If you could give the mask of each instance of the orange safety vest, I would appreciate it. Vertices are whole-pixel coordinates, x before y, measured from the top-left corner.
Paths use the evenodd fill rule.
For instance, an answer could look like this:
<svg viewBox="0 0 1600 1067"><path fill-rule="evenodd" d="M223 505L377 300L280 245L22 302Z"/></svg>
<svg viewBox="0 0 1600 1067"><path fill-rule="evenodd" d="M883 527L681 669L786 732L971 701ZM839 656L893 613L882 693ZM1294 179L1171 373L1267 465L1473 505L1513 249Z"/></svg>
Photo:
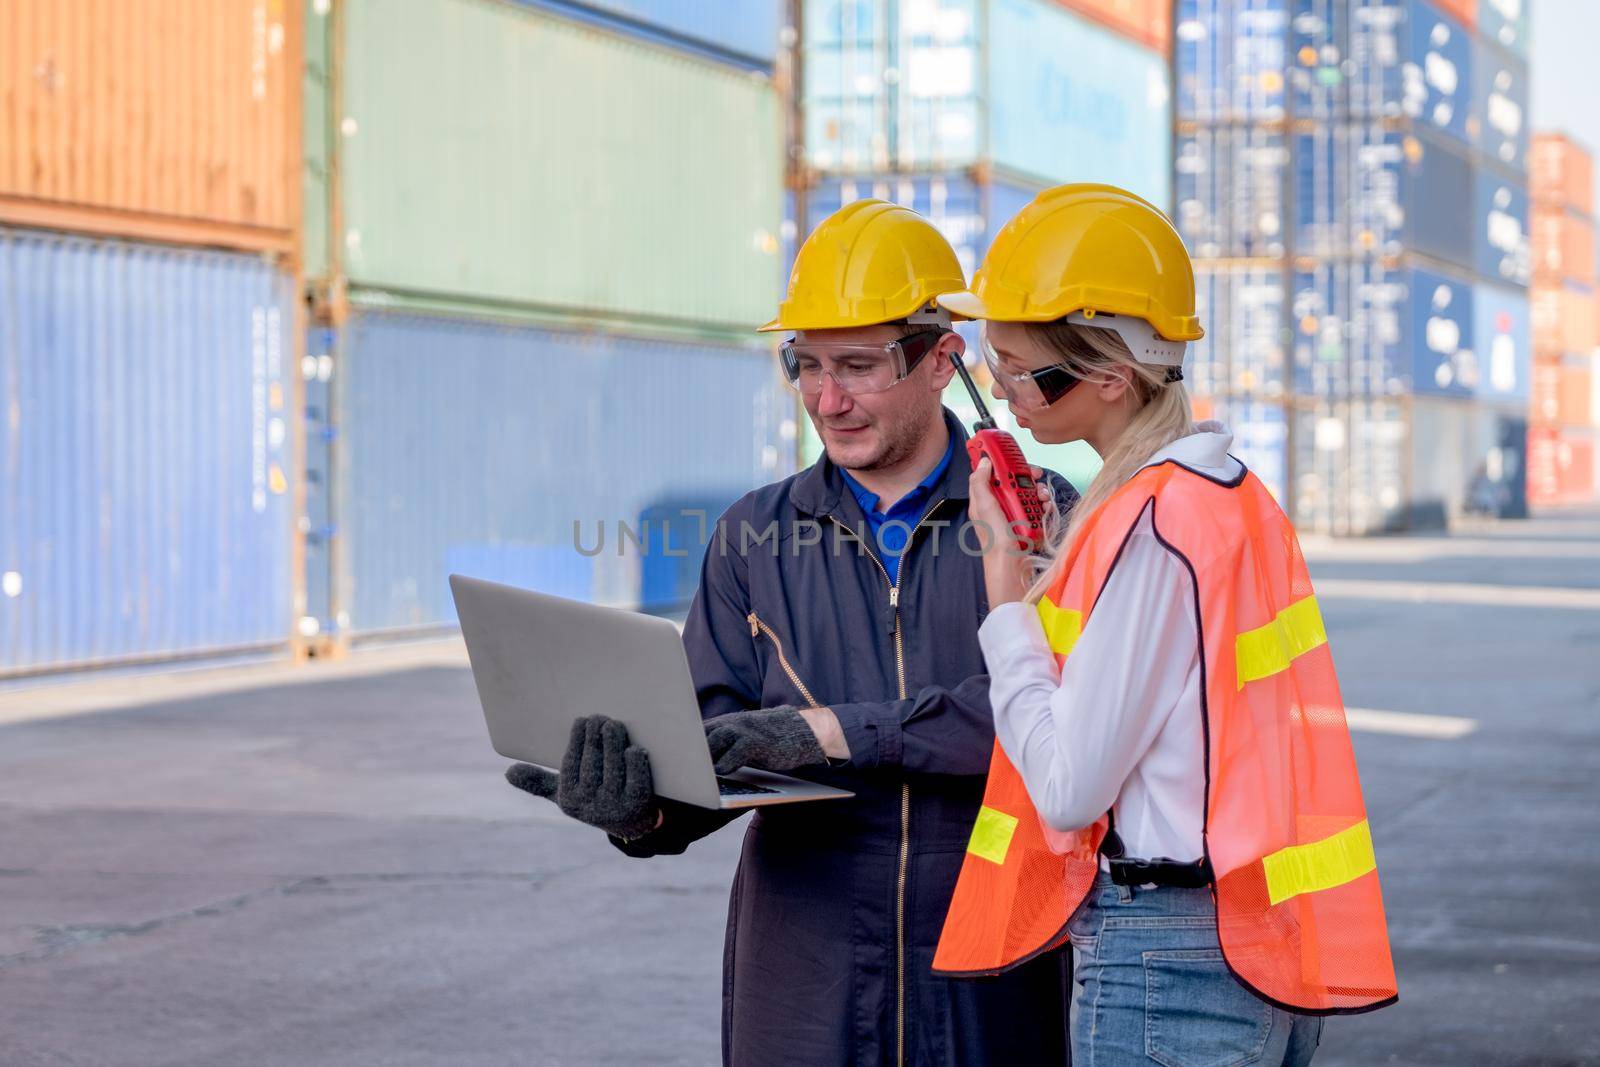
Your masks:
<svg viewBox="0 0 1600 1067"><path fill-rule="evenodd" d="M1380 1008L1398 997L1369 828L1345 715L1322 621L1300 547L1288 519L1253 473L1224 484L1169 461L1143 469L1105 503L1076 539L1060 575L1037 605L1045 634L1060 666L1070 653L1130 534L1148 507L1157 538L1184 563L1191 575L1199 634L1205 750L1204 849L1212 866L1220 946L1234 976L1262 999L1292 1011L1315 1014L1353 1013ZM933 963L935 972L958 977L999 973L1066 942L1068 925L1100 868L1097 854L1109 820L1066 832L1051 829L1036 813L1020 776L996 743L985 793Z"/></svg>

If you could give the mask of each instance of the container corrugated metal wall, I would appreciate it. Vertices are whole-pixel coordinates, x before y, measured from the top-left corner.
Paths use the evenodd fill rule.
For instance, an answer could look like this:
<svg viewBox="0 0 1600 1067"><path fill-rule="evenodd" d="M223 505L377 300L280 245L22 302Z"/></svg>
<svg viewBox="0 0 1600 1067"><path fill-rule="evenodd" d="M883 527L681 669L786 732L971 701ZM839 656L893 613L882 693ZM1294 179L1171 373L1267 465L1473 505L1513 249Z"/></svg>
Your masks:
<svg viewBox="0 0 1600 1067"><path fill-rule="evenodd" d="M1532 0L1480 0L1478 11L1478 29L1483 38L1494 42L1523 59L1527 59L1531 40L1529 30L1529 10Z"/></svg>
<svg viewBox="0 0 1600 1067"><path fill-rule="evenodd" d="M1408 421L1405 403L1392 399L1319 400L1302 402L1292 413L1294 424L1289 438L1293 452L1293 517L1298 528L1337 534L1367 534L1400 526L1409 488L1407 475Z"/></svg>
<svg viewBox="0 0 1600 1067"><path fill-rule="evenodd" d="M745 330L766 319L781 285L779 257L783 154L777 92L766 79L558 18L531 8L485 0L417 0L401 19L378 0L349 0L343 60L344 113L340 121L345 270L353 285L641 322L716 324Z"/></svg>
<svg viewBox="0 0 1600 1067"><path fill-rule="evenodd" d="M1526 60L1511 55L1481 40L1474 41L1472 109L1468 122L1473 141L1486 157L1501 166L1526 171L1529 165L1531 122L1529 111L1529 72Z"/></svg>
<svg viewBox="0 0 1600 1067"><path fill-rule="evenodd" d="M1554 505L1591 502L1595 496L1600 467L1597 463L1597 441L1594 432L1574 429L1535 426L1529 429L1529 496L1532 503L1543 505Z"/></svg>
<svg viewBox="0 0 1600 1067"><path fill-rule="evenodd" d="M0 117L0 221L145 238L288 251L298 224L300 47L300 0L13 0L0 7Z"/></svg>
<svg viewBox="0 0 1600 1067"><path fill-rule="evenodd" d="M292 285L259 258L0 229L0 587L0 675L283 643L290 634L291 549L289 417Z"/></svg>
<svg viewBox="0 0 1600 1067"><path fill-rule="evenodd" d="M1171 0L1059 0L1066 6L1103 24L1159 53L1165 53L1171 46Z"/></svg>
<svg viewBox="0 0 1600 1067"><path fill-rule="evenodd" d="M1411 388L1414 393L1457 398L1470 398L1478 386L1480 375L1474 332L1476 321L1471 283L1418 268L1403 275L1409 296L1408 333L1399 340L1412 353Z"/></svg>
<svg viewBox="0 0 1600 1067"><path fill-rule="evenodd" d="M1588 217L1571 210L1556 210L1535 206L1532 211L1531 236L1533 251L1533 275L1543 281L1566 281L1592 286L1597 281L1596 237L1595 223Z"/></svg>
<svg viewBox="0 0 1600 1067"><path fill-rule="evenodd" d="M1425 0L1402 0L1393 4L1376 0L1353 0L1345 53L1353 59L1344 87L1350 115L1364 119L1410 119L1419 126L1468 145L1471 140L1468 123L1473 85L1473 41L1464 23Z"/></svg>
<svg viewBox="0 0 1600 1067"><path fill-rule="evenodd" d="M1281 257L1286 253L1284 190L1289 154L1282 131L1256 126L1206 127L1178 134L1174 165L1176 209L1174 218L1191 254L1198 258L1240 258Z"/></svg>
<svg viewBox="0 0 1600 1067"><path fill-rule="evenodd" d="M759 349L662 341L362 309L353 315L335 369L337 436L336 482L340 623L352 634L454 623L446 577L452 570L574 597L632 606L683 582L631 548L618 556L617 522L637 528L641 517L697 508L710 511L709 521L741 494L786 472L779 447L794 434L792 402L782 395L771 356ZM595 548L602 519L606 525L603 551L589 557L575 547L575 521L585 550ZM699 541L670 566L699 569Z"/></svg>
<svg viewBox="0 0 1600 1067"><path fill-rule="evenodd" d="M1095 181L1130 189L1167 211L1171 203L1171 147L1169 70L1165 56L1137 45L1070 12L1036 0L990 0L988 15L988 156L998 165L1051 182Z"/></svg>
<svg viewBox="0 0 1600 1067"><path fill-rule="evenodd" d="M1540 132L1532 138L1530 153L1530 184L1533 198L1542 205L1558 210L1572 209L1584 215L1592 215L1594 206L1594 166L1591 154L1564 135Z"/></svg>
<svg viewBox="0 0 1600 1067"><path fill-rule="evenodd" d="M1166 57L1045 0L864 0L858 3L805 4L804 48L805 138L808 164L827 173L876 174L892 171L947 171L988 162L1038 183L1099 180L1130 188L1164 208L1170 204L1170 86Z"/></svg>
<svg viewBox="0 0 1600 1067"><path fill-rule="evenodd" d="M1196 395L1215 396L1234 395L1280 397L1287 393L1285 344L1282 334L1284 323L1285 279L1281 266L1204 266L1196 271L1197 309L1207 336L1190 346L1184 375Z"/></svg>
<svg viewBox="0 0 1600 1067"><path fill-rule="evenodd" d="M305 5L304 36L304 65L302 81L302 197L302 271L308 279L326 278L330 267L329 203L333 146L337 124L331 116L333 72L330 7L326 0L301 0Z"/></svg>
<svg viewBox="0 0 1600 1067"><path fill-rule="evenodd" d="M1290 19L1283 0L1178 0L1174 47L1176 75L1175 109L1179 119L1212 122L1241 121L1273 121L1285 118L1285 52Z"/></svg>
<svg viewBox="0 0 1600 1067"><path fill-rule="evenodd" d="M517 0L611 29L736 64L769 70L775 64L781 23L781 0L592 0Z"/></svg>
<svg viewBox="0 0 1600 1067"><path fill-rule="evenodd" d="M1475 179L1473 219L1474 266L1478 273L1490 280L1526 287L1531 279L1530 202L1526 184L1485 167L1478 170Z"/></svg>
<svg viewBox="0 0 1600 1067"><path fill-rule="evenodd" d="M1476 394L1486 401L1497 404L1512 404L1525 415L1531 398L1532 349L1530 304L1527 290L1485 283L1475 287L1473 301L1479 370Z"/></svg>

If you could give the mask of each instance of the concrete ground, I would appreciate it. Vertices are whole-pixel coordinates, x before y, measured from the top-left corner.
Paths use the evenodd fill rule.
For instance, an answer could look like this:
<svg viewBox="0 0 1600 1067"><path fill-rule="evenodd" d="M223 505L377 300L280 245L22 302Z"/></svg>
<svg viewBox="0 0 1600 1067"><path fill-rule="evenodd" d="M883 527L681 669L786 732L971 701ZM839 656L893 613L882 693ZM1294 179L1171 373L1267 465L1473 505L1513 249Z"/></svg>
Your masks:
<svg viewBox="0 0 1600 1067"><path fill-rule="evenodd" d="M742 823L703 843L687 857L637 862L499 781L503 761L489 751L459 644L448 642L363 653L339 664L261 666L112 679L0 694L0 1064L709 1064L717 1061L720 950L727 887ZM1401 1004L1375 1015L1329 1021L1318 1064L1600 1064L1600 516L1575 514L1477 528L1451 536L1308 545L1353 718L1401 982Z"/></svg>

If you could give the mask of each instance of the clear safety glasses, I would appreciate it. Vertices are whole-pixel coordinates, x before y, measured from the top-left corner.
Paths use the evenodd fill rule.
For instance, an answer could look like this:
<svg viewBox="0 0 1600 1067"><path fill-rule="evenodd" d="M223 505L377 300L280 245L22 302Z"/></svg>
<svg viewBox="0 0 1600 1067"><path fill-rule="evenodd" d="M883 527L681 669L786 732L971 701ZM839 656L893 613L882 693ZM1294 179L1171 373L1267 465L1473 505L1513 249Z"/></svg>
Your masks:
<svg viewBox="0 0 1600 1067"><path fill-rule="evenodd" d="M852 396L886 391L906 378L936 345L944 334L943 330L924 330L884 343L853 344L809 341L798 338L787 339L779 345L780 361L787 383L803 395L821 394L825 377L832 377L839 388Z"/></svg>
<svg viewBox="0 0 1600 1067"><path fill-rule="evenodd" d="M1056 364L1025 372L1014 372L1002 366L998 355L984 330L981 346L988 369L1013 411L1025 415L1045 408L1063 397L1082 381L1064 366Z"/></svg>

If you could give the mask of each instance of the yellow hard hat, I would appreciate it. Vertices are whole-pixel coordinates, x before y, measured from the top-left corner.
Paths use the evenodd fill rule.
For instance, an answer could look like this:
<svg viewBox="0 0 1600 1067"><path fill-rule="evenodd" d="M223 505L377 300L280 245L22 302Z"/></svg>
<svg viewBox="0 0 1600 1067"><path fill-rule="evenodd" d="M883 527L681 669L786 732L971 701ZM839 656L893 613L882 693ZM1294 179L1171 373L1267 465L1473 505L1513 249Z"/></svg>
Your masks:
<svg viewBox="0 0 1600 1067"><path fill-rule="evenodd" d="M1195 289L1192 262L1177 232L1164 214L1134 193L1110 185L1082 183L1044 189L997 233L968 290L940 295L939 304L964 317L1010 322L1050 322L1078 313L1123 315L1146 320L1160 337L1173 342L1196 341L1205 335L1195 315Z"/></svg>
<svg viewBox="0 0 1600 1067"><path fill-rule="evenodd" d="M786 298L780 305L778 317L758 329L762 331L828 329L876 324L906 319L929 305L941 294L965 288L966 281L953 247L926 218L907 208L876 199L862 199L846 205L818 225L799 250L790 277Z"/></svg>

